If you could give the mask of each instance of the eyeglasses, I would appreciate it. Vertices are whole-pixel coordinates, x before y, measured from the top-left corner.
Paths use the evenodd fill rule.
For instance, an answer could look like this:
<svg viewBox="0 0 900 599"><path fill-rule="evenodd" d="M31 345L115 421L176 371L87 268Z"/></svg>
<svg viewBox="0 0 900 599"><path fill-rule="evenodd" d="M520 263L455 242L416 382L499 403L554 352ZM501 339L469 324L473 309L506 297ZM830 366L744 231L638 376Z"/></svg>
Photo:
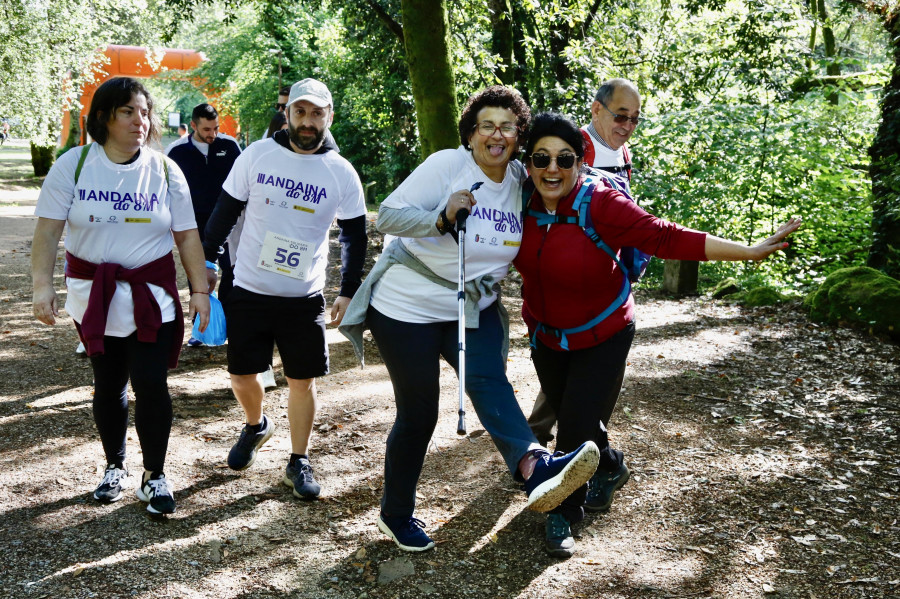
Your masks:
<svg viewBox="0 0 900 599"><path fill-rule="evenodd" d="M282 111L286 110L287 103L277 103L276 102L275 107L277 111Z"/></svg>
<svg viewBox="0 0 900 599"><path fill-rule="evenodd" d="M545 169L549 167L552 160L555 160L558 168L565 170L571 169L575 164L577 156L574 154L567 153L558 155L554 158L547 154L539 153L533 153L531 156L531 163L534 168L539 169Z"/></svg>
<svg viewBox="0 0 900 599"><path fill-rule="evenodd" d="M492 137L497 130L499 130L503 138L516 138L518 134L518 129L515 125L509 124L505 124L497 126L492 123L493 122L485 121L476 125L475 128L478 132L480 134L486 137Z"/></svg>
<svg viewBox="0 0 900 599"><path fill-rule="evenodd" d="M639 124L642 119L641 117L630 117L626 115L622 115L614 112L609 109L603 102L599 102L613 117L614 122L621 124L629 121L636 126Z"/></svg>

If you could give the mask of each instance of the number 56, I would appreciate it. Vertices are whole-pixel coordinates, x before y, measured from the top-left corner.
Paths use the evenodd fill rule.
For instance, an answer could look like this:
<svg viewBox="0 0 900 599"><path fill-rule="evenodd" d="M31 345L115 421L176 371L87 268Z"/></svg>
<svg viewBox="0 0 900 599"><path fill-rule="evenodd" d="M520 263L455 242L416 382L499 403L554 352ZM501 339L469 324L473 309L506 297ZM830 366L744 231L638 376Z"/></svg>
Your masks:
<svg viewBox="0 0 900 599"><path fill-rule="evenodd" d="M291 267L296 267L299 263L300 252L291 252L290 254L286 254L286 249L282 248L276 248L276 254L275 263L279 264L286 263Z"/></svg>

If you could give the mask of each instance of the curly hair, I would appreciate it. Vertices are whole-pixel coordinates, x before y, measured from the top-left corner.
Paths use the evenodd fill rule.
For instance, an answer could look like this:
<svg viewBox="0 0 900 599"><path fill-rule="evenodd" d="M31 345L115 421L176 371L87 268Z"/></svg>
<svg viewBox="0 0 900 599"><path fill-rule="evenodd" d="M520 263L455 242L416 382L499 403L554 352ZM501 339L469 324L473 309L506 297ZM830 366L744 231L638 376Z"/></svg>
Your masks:
<svg viewBox="0 0 900 599"><path fill-rule="evenodd" d="M459 122L459 131L461 144L467 149L471 150L468 138L477 124L477 114L483 107L497 107L510 110L516 115L516 125L519 131L519 145L523 144L525 135L531 120L531 112L521 95L515 90L506 86L497 85L486 88L470 97L462 112Z"/></svg>
<svg viewBox="0 0 900 599"><path fill-rule="evenodd" d="M99 86L93 96L87 118L86 128L92 139L101 145L105 144L108 138L107 124L114 118L118 108L128 105L133 96L141 94L146 98L149 115L149 128L145 145L152 141L159 142L160 126L153 110L154 103L148 91L138 80L127 77L116 77L108 80Z"/></svg>
<svg viewBox="0 0 900 599"><path fill-rule="evenodd" d="M526 159L531 156L535 145L540 139L549 136L558 137L572 147L579 160L584 158L584 139L580 129L573 121L561 114L553 112L542 112L535 116L530 129L525 150Z"/></svg>

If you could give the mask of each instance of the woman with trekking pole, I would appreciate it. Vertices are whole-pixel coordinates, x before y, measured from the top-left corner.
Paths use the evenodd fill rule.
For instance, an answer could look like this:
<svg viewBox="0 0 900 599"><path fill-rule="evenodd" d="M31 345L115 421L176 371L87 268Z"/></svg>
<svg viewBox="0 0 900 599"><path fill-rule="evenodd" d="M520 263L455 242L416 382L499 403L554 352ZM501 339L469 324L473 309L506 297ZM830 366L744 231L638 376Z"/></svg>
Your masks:
<svg viewBox="0 0 900 599"><path fill-rule="evenodd" d="M147 145L159 136L152 98L142 84L135 79L120 77L103 82L93 95L86 125L94 143L69 150L52 166L43 185L35 212L38 218L32 246L33 314L39 321L53 326L60 308L53 282L58 244L65 226L69 226L65 242L66 307L88 352L94 376L93 413L105 455L106 471L92 497L102 503L119 501L132 480L126 468L126 442L129 409L126 391L130 380L135 400L135 426L142 451L143 475L135 491L152 515L175 512L175 500L163 470L172 423L172 404L167 385L167 368L175 367L183 341L184 318L176 280L173 244L178 246L182 264L193 287L189 302L190 316L199 315L201 332L207 326L210 310L206 268L188 186L179 166Z"/></svg>
<svg viewBox="0 0 900 599"><path fill-rule="evenodd" d="M597 447L590 441L565 456L553 457L535 440L504 371L508 346L508 319L498 296L500 284L521 243L521 185L526 176L522 164L512 158L519 150L531 116L529 109L517 91L494 85L470 97L459 121L460 148L432 153L381 205L377 225L386 235L384 252L352 301L340 329L352 340L360 357L363 321L371 330L394 386L397 416L387 440L384 489L377 526L405 551L425 551L435 546L422 521L414 517L417 484L431 437L438 420L440 357L465 376L462 382L482 424L503 456L511 475L524 484L530 509L546 512L587 481L598 463ZM466 214L466 233L456 231L462 215ZM460 327L459 299L463 300L465 327ZM457 282L464 268L464 291L458 293ZM458 235L463 235L465 254L457 246Z"/></svg>
<svg viewBox="0 0 900 599"><path fill-rule="evenodd" d="M546 529L546 551L556 557L571 557L575 548L570 526L584 519L584 509L601 513L609 509L613 495L630 477L621 451L610 448L606 426L615 407L635 329L635 307L622 250L630 247L661 258L688 260L761 260L788 245L783 240L800 226L801 220L792 218L761 244L750 247L655 218L605 180L601 171L581 170L584 154L582 133L572 121L554 112L536 115L528 136L525 154L530 176L525 186L525 219L522 246L514 262L523 279L523 314L532 342L532 359L544 392L558 417L557 450L567 451L591 439L600 449L600 465L590 480L549 513Z"/></svg>

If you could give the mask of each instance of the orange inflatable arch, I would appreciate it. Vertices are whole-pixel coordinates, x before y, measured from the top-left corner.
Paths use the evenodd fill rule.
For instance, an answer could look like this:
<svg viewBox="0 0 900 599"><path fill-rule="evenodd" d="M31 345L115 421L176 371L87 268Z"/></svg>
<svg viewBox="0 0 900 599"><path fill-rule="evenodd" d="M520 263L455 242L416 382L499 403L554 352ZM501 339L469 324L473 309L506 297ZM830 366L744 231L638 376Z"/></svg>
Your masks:
<svg viewBox="0 0 900 599"><path fill-rule="evenodd" d="M202 52L185 49L160 49L154 53L155 64L151 64L147 57L148 49L141 47L114 45L107 45L103 52L110 62L99 67L96 82L84 86L80 99L82 106L80 113L81 144L87 143L87 134L85 124L91 101L96 90L104 81L116 76L125 76L137 78L151 77L163 71L178 70L191 70L207 60ZM233 117L219 110L220 132L237 137L238 127ZM64 145L68 136L70 124L70 111L64 111L61 145ZM218 94L214 91L207 88L203 91L212 102ZM204 82L198 79L194 79L202 86Z"/></svg>

